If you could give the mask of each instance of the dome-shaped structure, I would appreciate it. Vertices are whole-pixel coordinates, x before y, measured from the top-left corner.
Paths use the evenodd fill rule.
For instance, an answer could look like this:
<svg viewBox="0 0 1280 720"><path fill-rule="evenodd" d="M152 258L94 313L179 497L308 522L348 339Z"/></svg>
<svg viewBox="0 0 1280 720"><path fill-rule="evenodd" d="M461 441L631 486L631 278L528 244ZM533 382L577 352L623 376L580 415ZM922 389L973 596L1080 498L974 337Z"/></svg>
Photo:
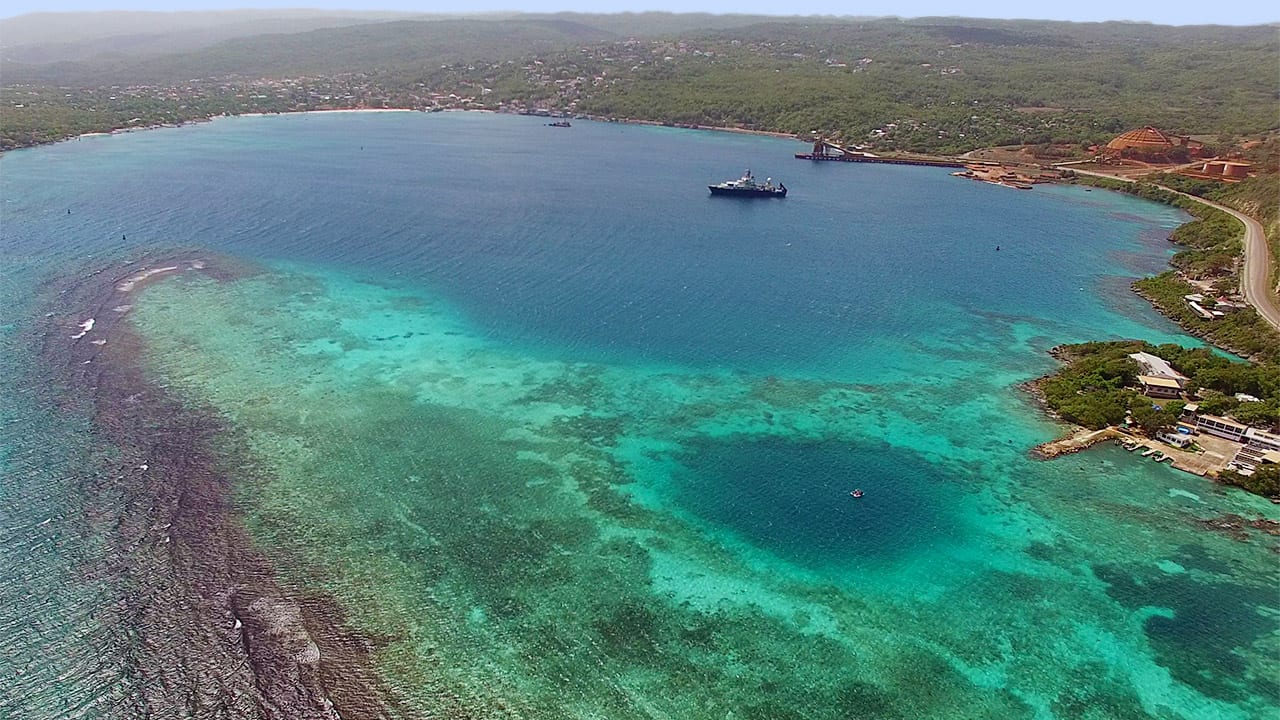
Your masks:
<svg viewBox="0 0 1280 720"><path fill-rule="evenodd" d="M1180 144L1156 128L1148 125L1140 129L1128 131L1111 140L1106 146L1107 150L1117 153L1121 153L1130 150L1150 154L1158 154L1166 152Z"/></svg>

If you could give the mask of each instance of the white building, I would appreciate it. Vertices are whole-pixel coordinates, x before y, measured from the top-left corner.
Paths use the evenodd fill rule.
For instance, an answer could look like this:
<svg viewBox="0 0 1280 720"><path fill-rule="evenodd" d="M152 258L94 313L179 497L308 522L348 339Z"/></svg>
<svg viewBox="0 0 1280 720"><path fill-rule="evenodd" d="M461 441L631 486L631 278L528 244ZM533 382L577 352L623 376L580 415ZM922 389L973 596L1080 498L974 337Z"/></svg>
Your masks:
<svg viewBox="0 0 1280 720"><path fill-rule="evenodd" d="M1150 397L1169 398L1179 398L1183 386L1176 380L1166 377L1147 375L1140 375L1136 378L1142 389L1144 394Z"/></svg>
<svg viewBox="0 0 1280 720"><path fill-rule="evenodd" d="M1237 442L1244 442L1245 434L1249 429L1247 426L1222 417L1204 414L1200 414L1196 418L1197 427L1200 431Z"/></svg>
<svg viewBox="0 0 1280 720"><path fill-rule="evenodd" d="M1188 378L1175 370L1166 360L1145 352L1137 352L1129 355L1128 357L1138 363L1144 375L1164 377L1170 378L1185 382Z"/></svg>
<svg viewBox="0 0 1280 720"><path fill-rule="evenodd" d="M1144 352L1137 352L1127 356L1138 364L1140 371L1137 379L1143 389L1144 394L1153 397L1174 398L1179 397L1186 384L1188 378L1175 370L1168 362L1157 356Z"/></svg>
<svg viewBox="0 0 1280 720"><path fill-rule="evenodd" d="M1244 434L1248 445L1264 450L1273 451L1280 451L1280 435L1266 432L1253 428L1249 428Z"/></svg>

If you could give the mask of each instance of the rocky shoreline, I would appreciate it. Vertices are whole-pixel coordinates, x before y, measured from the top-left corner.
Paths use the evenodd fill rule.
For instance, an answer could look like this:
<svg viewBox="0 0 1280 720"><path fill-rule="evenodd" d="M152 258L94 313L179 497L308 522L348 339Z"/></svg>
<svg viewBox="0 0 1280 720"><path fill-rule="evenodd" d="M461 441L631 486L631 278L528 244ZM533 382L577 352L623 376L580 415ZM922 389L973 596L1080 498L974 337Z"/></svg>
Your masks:
<svg viewBox="0 0 1280 720"><path fill-rule="evenodd" d="M1165 309L1150 295L1137 286L1136 283L1130 287L1133 292L1148 302L1155 311L1178 326L1183 333L1200 339L1224 351L1255 363L1256 360L1248 353L1232 347L1214 338L1205 330L1184 324L1179 318Z"/></svg>
<svg viewBox="0 0 1280 720"><path fill-rule="evenodd" d="M230 458L214 450L214 438L225 441L224 426L211 411L184 407L170 392L147 379L143 363L144 343L126 321L135 293L144 285L175 274L196 272L223 281L255 271L232 260L209 260L207 254L188 252L151 257L130 265L104 267L46 286L44 295L55 303L36 339L50 370L66 386L65 404L88 411L94 431L113 454L106 471L84 478L82 499L89 519L107 540L101 565L85 571L128 589L127 600L98 609L98 622L129 638L131 671L141 678L145 696L131 699L143 717L209 717L275 720L356 720L413 717L378 677L373 660L376 643L352 630L335 600L313 589L283 585L270 559L256 548L237 517L231 498L232 485L253 477L249 469L228 467Z"/></svg>
<svg viewBox="0 0 1280 720"><path fill-rule="evenodd" d="M1040 460L1049 460L1064 454L1071 454L1091 447L1096 441L1081 444L1075 443L1076 439L1093 432L1089 429L1066 420L1052 408L1040 387L1041 382L1053 375L1049 374L1020 383L1015 387L1031 397L1040 413L1045 417L1057 423L1066 425L1071 429L1056 439L1035 445L1028 453L1033 458ZM1048 354L1060 363L1069 364L1072 360L1070 354L1066 352L1064 345L1057 345L1049 350Z"/></svg>

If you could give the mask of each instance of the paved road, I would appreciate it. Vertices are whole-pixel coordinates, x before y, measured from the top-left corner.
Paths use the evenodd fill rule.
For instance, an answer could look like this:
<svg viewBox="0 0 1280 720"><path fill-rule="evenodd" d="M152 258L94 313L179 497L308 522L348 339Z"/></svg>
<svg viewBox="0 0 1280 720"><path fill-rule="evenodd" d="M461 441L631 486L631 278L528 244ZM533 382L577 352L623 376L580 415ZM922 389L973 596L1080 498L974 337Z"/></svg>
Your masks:
<svg viewBox="0 0 1280 720"><path fill-rule="evenodd" d="M1200 202L1219 209L1232 215L1244 223L1246 230L1244 241L1244 263L1241 273L1241 284L1243 293L1246 299L1258 312L1262 317L1280 331L1280 301L1275 290L1270 286L1271 268L1271 257L1262 226L1253 218L1231 208L1198 198L1193 198Z"/></svg>
<svg viewBox="0 0 1280 720"><path fill-rule="evenodd" d="M1251 217L1233 209L1198 197L1179 192L1170 188L1164 188L1190 199L1226 212L1240 220L1245 225L1244 250L1244 262L1241 271L1241 289L1246 301L1253 306L1264 320L1280 331L1280 299L1270 284L1271 270L1271 257L1262 226ZM1068 167L1080 174L1128 182L1134 182L1129 178L1121 178L1080 169L1074 165Z"/></svg>

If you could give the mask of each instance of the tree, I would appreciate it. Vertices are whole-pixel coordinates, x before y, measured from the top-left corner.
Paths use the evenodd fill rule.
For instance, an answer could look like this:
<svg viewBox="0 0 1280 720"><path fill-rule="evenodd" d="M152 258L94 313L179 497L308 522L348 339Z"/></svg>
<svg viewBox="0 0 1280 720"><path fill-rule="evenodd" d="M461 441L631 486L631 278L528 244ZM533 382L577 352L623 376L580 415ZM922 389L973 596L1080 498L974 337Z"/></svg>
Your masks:
<svg viewBox="0 0 1280 720"><path fill-rule="evenodd" d="M1150 436L1172 427L1177 423L1177 416L1167 408L1154 405L1149 397L1143 396L1136 396L1132 402L1130 412L1135 423Z"/></svg>
<svg viewBox="0 0 1280 720"><path fill-rule="evenodd" d="M1227 484L1236 486L1257 494L1274 497L1280 496L1280 465L1264 464L1257 467L1252 475L1246 476L1234 471L1226 471L1219 476L1219 480Z"/></svg>
<svg viewBox="0 0 1280 720"><path fill-rule="evenodd" d="M1221 392L1214 390L1204 389L1200 391L1200 397L1199 404L1201 412L1217 415L1222 415L1234 409L1240 403L1233 397L1225 395Z"/></svg>
<svg viewBox="0 0 1280 720"><path fill-rule="evenodd" d="M1232 294L1236 292L1238 285L1235 276L1227 276L1219 279L1213 282L1212 287L1215 292L1226 295Z"/></svg>
<svg viewBox="0 0 1280 720"><path fill-rule="evenodd" d="M1242 423L1262 428L1271 428L1280 422L1280 405L1273 400L1259 402L1242 402L1231 411L1231 416Z"/></svg>

